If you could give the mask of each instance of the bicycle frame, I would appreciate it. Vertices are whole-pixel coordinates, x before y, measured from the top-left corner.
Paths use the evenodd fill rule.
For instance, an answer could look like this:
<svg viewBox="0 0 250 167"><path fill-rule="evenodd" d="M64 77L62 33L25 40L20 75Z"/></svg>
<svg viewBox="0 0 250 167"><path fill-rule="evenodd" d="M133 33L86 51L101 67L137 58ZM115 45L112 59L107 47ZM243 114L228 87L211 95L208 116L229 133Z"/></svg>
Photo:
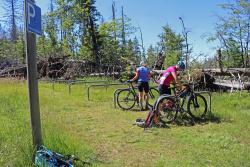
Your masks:
<svg viewBox="0 0 250 167"><path fill-rule="evenodd" d="M134 87L132 82L131 82L127 85L129 85L129 89L130 89L134 92L132 93L136 93L135 88L136 87Z"/></svg>
<svg viewBox="0 0 250 167"><path fill-rule="evenodd" d="M138 104L139 102L139 97L137 93L136 92L135 87L134 87L132 82L131 82L127 85L129 85L129 88L134 95L135 93L136 101Z"/></svg>
<svg viewBox="0 0 250 167"><path fill-rule="evenodd" d="M182 106L183 111L184 110L183 107L184 103L186 99L194 97L194 107L199 107L197 100L197 97L195 93L193 88L196 86L192 85L193 87L192 89L190 85L190 83L185 90L182 91L187 94L184 94L184 97L180 97L182 96L181 92L179 96L178 94L178 98L184 98Z"/></svg>

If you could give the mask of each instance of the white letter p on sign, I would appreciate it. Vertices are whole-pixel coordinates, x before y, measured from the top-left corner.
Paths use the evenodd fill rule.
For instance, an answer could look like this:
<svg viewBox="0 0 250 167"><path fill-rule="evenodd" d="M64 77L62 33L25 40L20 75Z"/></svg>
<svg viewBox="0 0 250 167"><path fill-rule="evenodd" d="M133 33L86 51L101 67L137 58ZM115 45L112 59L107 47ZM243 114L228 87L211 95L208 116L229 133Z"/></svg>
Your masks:
<svg viewBox="0 0 250 167"><path fill-rule="evenodd" d="M30 3L28 3L28 24L30 24L30 18L33 17L34 19L35 15L35 10L34 6Z"/></svg>

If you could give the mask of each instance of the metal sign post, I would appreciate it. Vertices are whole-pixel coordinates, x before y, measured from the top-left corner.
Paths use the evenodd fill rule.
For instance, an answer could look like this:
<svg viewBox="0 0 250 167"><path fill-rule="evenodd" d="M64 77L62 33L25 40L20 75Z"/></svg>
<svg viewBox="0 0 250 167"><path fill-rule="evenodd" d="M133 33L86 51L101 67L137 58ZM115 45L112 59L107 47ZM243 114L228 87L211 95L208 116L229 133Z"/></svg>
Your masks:
<svg viewBox="0 0 250 167"><path fill-rule="evenodd" d="M38 84L37 67L36 60L36 35L28 31L31 31L30 26L39 23L39 21L37 22L36 18L36 14L41 15L41 12L40 14L36 13L36 11L37 5L36 7L33 0L33 2L29 0L25 0L24 2L25 10L25 24L26 52L27 70L29 99L29 103L30 115L32 132L33 142L34 148L38 149L38 148L42 143L42 136L41 129L40 114L39 103ZM32 20L36 20L36 23L32 22Z"/></svg>

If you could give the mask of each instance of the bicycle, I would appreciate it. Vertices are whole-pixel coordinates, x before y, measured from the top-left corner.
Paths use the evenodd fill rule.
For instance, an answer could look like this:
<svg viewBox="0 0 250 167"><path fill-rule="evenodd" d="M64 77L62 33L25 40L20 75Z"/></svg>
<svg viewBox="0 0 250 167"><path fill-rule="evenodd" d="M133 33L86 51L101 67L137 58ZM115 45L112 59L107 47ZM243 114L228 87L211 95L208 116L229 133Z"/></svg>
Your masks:
<svg viewBox="0 0 250 167"><path fill-rule="evenodd" d="M154 105L153 109L157 112L158 116L162 122L167 123L171 123L175 121L176 121L178 113L184 114L188 114L191 118L193 122L198 119L204 119L207 112L207 102L205 98L205 97L198 93L194 92L194 88L191 88L190 84L186 84L188 85L185 85L185 88L178 92L176 90L176 86L172 87L172 90L174 90L174 95L161 95L158 99Z"/></svg>
<svg viewBox="0 0 250 167"><path fill-rule="evenodd" d="M133 83L129 82L128 81L129 88L125 89L122 90L117 93L117 98L116 98L118 106L122 109L124 110L128 110L132 109L135 105L137 103L139 107L139 96L136 91L136 89L133 85ZM148 105L152 107L152 103L153 105L155 101L159 96L159 92L158 89L154 88L155 87L150 87L149 90L149 96Z"/></svg>

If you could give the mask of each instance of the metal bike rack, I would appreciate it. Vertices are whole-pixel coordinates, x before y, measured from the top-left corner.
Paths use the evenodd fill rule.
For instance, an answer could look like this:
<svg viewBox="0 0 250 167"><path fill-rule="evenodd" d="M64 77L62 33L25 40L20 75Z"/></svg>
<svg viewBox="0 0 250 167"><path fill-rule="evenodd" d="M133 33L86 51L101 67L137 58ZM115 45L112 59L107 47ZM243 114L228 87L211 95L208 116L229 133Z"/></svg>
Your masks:
<svg viewBox="0 0 250 167"><path fill-rule="evenodd" d="M89 84L98 83L103 83L108 84L109 81L106 80L94 81L78 80L62 80L64 79L60 80L46 79L44 80L45 79L39 81L50 83L52 83L52 88L54 92L55 88L55 83L66 83L68 86L68 91L70 95L71 93L71 88L73 84L79 84L77 83L86 84L84 85L91 83Z"/></svg>
<svg viewBox="0 0 250 167"><path fill-rule="evenodd" d="M106 87L106 92L107 90L107 89L109 86L122 85L127 85L127 83L120 83L118 84L115 83L111 84L104 84L90 85L87 90L88 102L90 99L90 88L93 87Z"/></svg>
<svg viewBox="0 0 250 167"><path fill-rule="evenodd" d="M55 83L66 83L67 84L71 81L69 80L51 80L52 84L53 92L55 89Z"/></svg>
<svg viewBox="0 0 250 167"><path fill-rule="evenodd" d="M56 82L61 83L59 82L67 83L67 84L71 81L69 80L61 80L47 79L42 79L38 81L40 81L50 83L52 83L52 88L54 92L55 88L55 84Z"/></svg>
<svg viewBox="0 0 250 167"><path fill-rule="evenodd" d="M86 84L91 83L104 83L108 84L108 81L101 80L99 81L88 81L80 80L76 80L74 81L73 81L68 84L68 90L70 95L71 93L71 86L75 84L82 83L80 84L85 84L86 87Z"/></svg>

